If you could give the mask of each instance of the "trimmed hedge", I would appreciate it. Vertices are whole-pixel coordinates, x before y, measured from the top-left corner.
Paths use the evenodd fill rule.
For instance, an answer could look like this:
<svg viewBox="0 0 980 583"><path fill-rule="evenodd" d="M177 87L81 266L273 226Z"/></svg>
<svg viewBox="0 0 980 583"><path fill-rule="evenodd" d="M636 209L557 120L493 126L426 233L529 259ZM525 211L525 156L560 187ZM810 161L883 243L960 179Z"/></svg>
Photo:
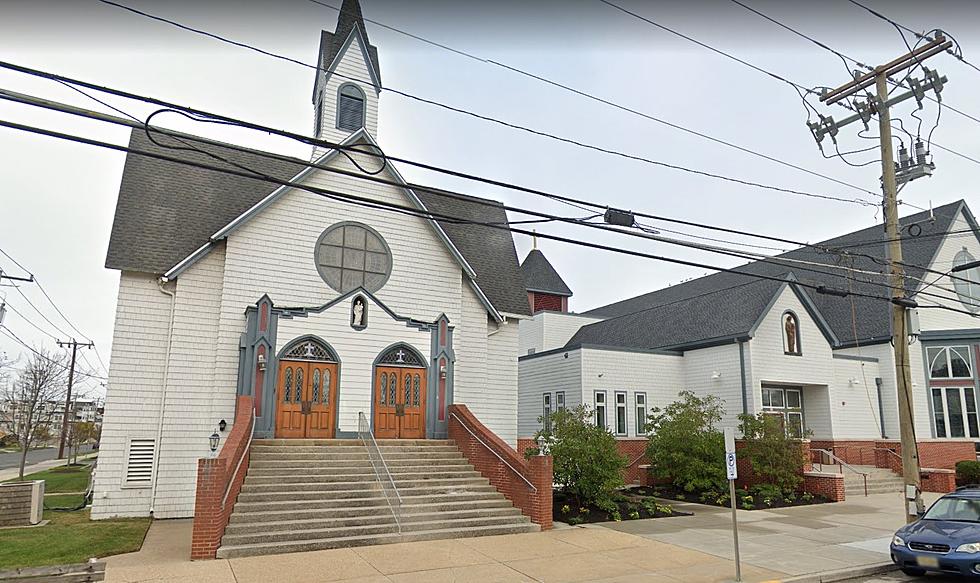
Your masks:
<svg viewBox="0 0 980 583"><path fill-rule="evenodd" d="M980 484L980 461L965 460L956 463L955 467L956 475L956 482L957 486Z"/></svg>

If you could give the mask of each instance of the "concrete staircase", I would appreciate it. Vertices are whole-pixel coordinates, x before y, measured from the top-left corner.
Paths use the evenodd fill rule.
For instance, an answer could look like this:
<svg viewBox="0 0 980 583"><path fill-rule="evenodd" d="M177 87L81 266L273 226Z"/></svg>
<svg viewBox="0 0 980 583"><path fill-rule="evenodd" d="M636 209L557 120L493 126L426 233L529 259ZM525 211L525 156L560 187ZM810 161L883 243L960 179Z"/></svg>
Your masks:
<svg viewBox="0 0 980 583"><path fill-rule="evenodd" d="M472 467L450 440L380 440L378 444L401 496L401 534L377 479L366 448L357 440L292 440L254 440L245 482L216 555L225 558L413 541L529 532L540 530Z"/></svg>
<svg viewBox="0 0 980 583"><path fill-rule="evenodd" d="M903 481L902 477L887 469L861 465L851 465L854 469L868 474L867 480L868 494L891 493L899 493L903 491ZM844 472L845 490L845 498L852 499L865 495L863 477L845 468Z"/></svg>

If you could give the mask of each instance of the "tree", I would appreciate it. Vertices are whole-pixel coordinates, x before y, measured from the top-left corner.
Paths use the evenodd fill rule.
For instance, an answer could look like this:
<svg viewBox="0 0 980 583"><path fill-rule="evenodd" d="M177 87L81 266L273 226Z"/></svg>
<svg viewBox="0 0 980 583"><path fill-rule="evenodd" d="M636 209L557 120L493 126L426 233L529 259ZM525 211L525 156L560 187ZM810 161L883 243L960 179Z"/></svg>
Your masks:
<svg viewBox="0 0 980 583"><path fill-rule="evenodd" d="M70 442L72 446L72 450L74 459L73 463L77 463L77 459L80 447L90 442L98 441L100 429L94 422L74 420L71 424Z"/></svg>
<svg viewBox="0 0 980 583"><path fill-rule="evenodd" d="M723 401L714 395L708 395L702 398L689 391L684 391L678 394L680 398L663 409L655 408L651 410L647 428L650 435L647 447L647 456L650 461L652 473L658 478L671 480L674 485L686 491L724 491L727 485L725 466L724 433L714 427L724 414Z"/></svg>
<svg viewBox="0 0 980 583"><path fill-rule="evenodd" d="M27 456L31 447L41 442L41 438L48 434L52 418L60 411L59 405L65 394L68 367L63 354L49 351L43 348L35 348L13 382L8 383L2 390L0 396L6 405L0 422L7 432L14 434L21 451L21 458L19 466L19 478L23 479Z"/></svg>
<svg viewBox="0 0 980 583"><path fill-rule="evenodd" d="M535 435L535 441L548 443L548 451L553 458L554 481L562 491L573 497L580 506L588 505L610 500L615 490L623 485L623 472L628 462L625 457L619 454L615 437L606 429L598 427L593 423L593 414L588 407L581 405L571 409L564 409L551 413L549 423Z"/></svg>
<svg viewBox="0 0 980 583"><path fill-rule="evenodd" d="M802 469L806 461L799 439L787 436L781 416L760 413L756 415L740 415L741 429L745 443L740 453L749 461L754 473L767 483L779 488L785 493L792 492L803 482Z"/></svg>

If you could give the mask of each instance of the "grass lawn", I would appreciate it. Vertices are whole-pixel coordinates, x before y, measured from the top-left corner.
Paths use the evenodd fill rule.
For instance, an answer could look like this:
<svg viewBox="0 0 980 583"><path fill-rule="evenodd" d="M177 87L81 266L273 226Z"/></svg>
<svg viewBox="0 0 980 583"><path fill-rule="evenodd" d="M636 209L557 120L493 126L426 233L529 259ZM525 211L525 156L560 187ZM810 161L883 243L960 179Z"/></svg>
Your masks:
<svg viewBox="0 0 980 583"><path fill-rule="evenodd" d="M0 530L0 570L24 567L67 564L83 562L92 557L100 557L135 551L141 547L151 520L147 518L114 519L94 521L89 520L89 510L73 512L61 512L45 511L44 518L51 521L43 527ZM46 497L46 505L52 506L50 497Z"/></svg>
<svg viewBox="0 0 980 583"><path fill-rule="evenodd" d="M30 474L25 475L25 480L45 480L45 493L82 492L86 490L92 468L91 464L69 465L61 466ZM11 482L18 481L17 477L6 481Z"/></svg>

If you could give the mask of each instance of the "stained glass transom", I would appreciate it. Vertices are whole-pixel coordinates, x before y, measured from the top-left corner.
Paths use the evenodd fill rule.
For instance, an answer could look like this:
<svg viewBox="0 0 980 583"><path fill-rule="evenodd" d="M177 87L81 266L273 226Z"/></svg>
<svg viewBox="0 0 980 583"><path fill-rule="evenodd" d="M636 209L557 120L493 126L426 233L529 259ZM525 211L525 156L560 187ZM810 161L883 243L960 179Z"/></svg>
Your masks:
<svg viewBox="0 0 980 583"><path fill-rule="evenodd" d="M376 231L360 223L342 222L327 228L321 235L317 243L315 253L315 263L321 278L332 288L341 293L346 293L360 287L374 293L382 288L390 276L392 264L391 252L386 242Z"/></svg>
<svg viewBox="0 0 980 583"><path fill-rule="evenodd" d="M416 367L424 368L425 365L422 359L415 352L404 347L394 347L383 355L379 361L379 364L390 365Z"/></svg>
<svg viewBox="0 0 980 583"><path fill-rule="evenodd" d="M282 355L280 359L291 360L299 360L335 363L336 359L330 350L320 343L313 340L305 340L295 345Z"/></svg>

